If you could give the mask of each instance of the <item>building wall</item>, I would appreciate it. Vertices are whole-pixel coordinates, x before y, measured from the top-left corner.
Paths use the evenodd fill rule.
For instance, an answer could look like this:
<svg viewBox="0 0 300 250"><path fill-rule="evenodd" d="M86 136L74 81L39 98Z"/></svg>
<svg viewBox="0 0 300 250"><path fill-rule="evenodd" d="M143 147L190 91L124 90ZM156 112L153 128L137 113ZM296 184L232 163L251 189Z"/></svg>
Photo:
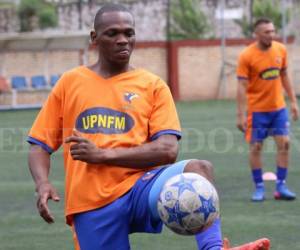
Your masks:
<svg viewBox="0 0 300 250"><path fill-rule="evenodd" d="M17 16L16 9L12 7L6 7L4 8L0 8L0 33L2 33L13 32L18 31L19 27L18 20Z"/></svg>
<svg viewBox="0 0 300 250"><path fill-rule="evenodd" d="M133 67L139 68L143 68L148 70L155 74L159 75L162 79L166 81L168 80L167 63L167 57L166 59L167 53L166 48L162 47L150 47L146 48L136 48L133 52L131 59L131 63ZM94 50L90 50L88 54L88 65L95 63L97 60L97 52Z"/></svg>
<svg viewBox="0 0 300 250"><path fill-rule="evenodd" d="M234 98L237 84L235 71L238 55L245 46L243 42L232 44L226 47L225 52L226 58L225 62L224 79L221 78L222 66L222 51L218 41L209 41L204 44L195 41L192 43L188 42L177 45L178 55L177 61L178 65L178 76L179 100L197 100L223 98ZM27 51L21 52L11 52L3 54L3 69L4 75L8 80L14 75L24 75L29 80L31 76L43 74L47 76L54 74L60 74L67 70L81 64L83 56L88 64L96 63L97 58L97 54L95 50L90 50L87 55L82 55L82 51L74 51L67 51L31 52ZM167 82L171 74L176 74L169 66L167 59L167 44L163 43L154 43L152 44L137 44L137 47L132 56L132 64L136 67L146 68L159 76ZM289 61L289 74L294 85L298 95L300 95L300 47L295 43L288 45ZM31 98L26 97L26 101ZM170 84L177 84L173 82Z"/></svg>
<svg viewBox="0 0 300 250"><path fill-rule="evenodd" d="M167 0L152 0L150 1L135 1L131 3L124 4L131 10L135 17L137 40L143 40L152 41L165 40L166 36L166 23ZM80 29L85 30L91 30L93 26L94 17L98 9L100 9L102 5L94 3L90 4L84 2L81 7L81 15L77 3L67 3L58 6L59 22L59 27L61 30L68 31L76 30Z"/></svg>
<svg viewBox="0 0 300 250"><path fill-rule="evenodd" d="M27 77L28 79L32 76L37 75L44 75L47 77L54 74L60 74L67 70L79 65L79 52L74 50L75 51L61 51L57 50L59 51L39 52L26 51L20 52L7 52L2 54L3 60L2 65L3 69L2 70L4 75L7 79L11 79L12 76L18 75Z"/></svg>
<svg viewBox="0 0 300 250"><path fill-rule="evenodd" d="M180 98L182 100L195 100L225 98L231 99L235 97L237 85L236 74L236 70L238 55L245 46L246 45L239 45L235 46L228 46L225 51L224 73L223 78L221 77L222 67L222 57L221 48L218 46L207 46L191 47L185 46L179 48L178 58L179 68L179 79L178 79ZM297 94L300 95L300 48L295 44L287 45L289 57L289 65L288 70L291 81L295 88Z"/></svg>
<svg viewBox="0 0 300 250"><path fill-rule="evenodd" d="M132 0L133 1L120 0L119 2L128 7L135 17L136 23L137 39L144 41L153 41L166 40L166 35L168 0ZM222 25L224 25L225 32L224 32L227 38L232 38L243 37L241 29L236 23L234 18L230 17L233 12L238 13L249 18L250 13L250 0L243 1L237 0L225 0L224 12L225 18L224 23L222 24L218 14L221 7L221 1L215 0L204 0L199 2L199 6L195 6L195 8L201 8L207 17L209 28L207 35L207 37L216 37L218 38L222 36ZM81 15L78 3L74 2L65 3L58 6L59 20L59 28L66 31L82 29L85 30L91 30L93 23L93 19L97 11L103 4L98 3L102 1L95 1L91 0L90 3L83 3L81 6ZM299 23L299 2L292 0L285 0L287 9L289 7L291 15L290 21L286 28L286 31L288 35L299 33L294 24ZM104 0L101 2L108 2ZM236 18L242 18L240 16ZM169 0L171 2L174 0Z"/></svg>
<svg viewBox="0 0 300 250"><path fill-rule="evenodd" d="M145 41L157 41L166 40L167 12L167 6L168 0L119 0L122 3L128 7L134 15L136 20L136 28L138 40ZM106 0L101 1L97 0L82 1L81 7L78 6L79 1L58 1L61 3L57 6L58 20L58 27L53 29L57 31L76 31L80 29L88 31L93 27L93 20L97 10L101 7ZM250 0L243 1L237 0L225 0L225 18L224 25L226 37L230 38L243 37L240 27L235 22L233 18L228 18L232 12L239 12L246 16L249 16ZM206 14L209 26L209 31L206 37L221 37L222 33L222 25L220 19L216 16L220 7L221 1L215 0L204 0L199 2L199 8ZM0 33L15 32L19 32L19 22L17 14L17 9L13 4L8 7L0 7ZM292 34L299 36L299 18L300 6L299 1L289 0L285 0L286 7L290 9L290 21L286 28L288 36ZM20 1L13 1L16 3ZM13 2L8 0L7 2ZM169 0L171 2L174 0Z"/></svg>

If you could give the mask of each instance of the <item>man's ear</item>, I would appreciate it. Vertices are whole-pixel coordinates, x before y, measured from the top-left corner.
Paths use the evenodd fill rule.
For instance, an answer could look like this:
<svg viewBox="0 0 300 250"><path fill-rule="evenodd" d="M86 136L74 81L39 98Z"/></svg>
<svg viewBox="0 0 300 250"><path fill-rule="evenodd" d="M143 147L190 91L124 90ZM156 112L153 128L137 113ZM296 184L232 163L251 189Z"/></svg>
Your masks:
<svg viewBox="0 0 300 250"><path fill-rule="evenodd" d="M90 33L90 37L91 45L96 46L97 45L96 41L97 35L95 31L93 29Z"/></svg>

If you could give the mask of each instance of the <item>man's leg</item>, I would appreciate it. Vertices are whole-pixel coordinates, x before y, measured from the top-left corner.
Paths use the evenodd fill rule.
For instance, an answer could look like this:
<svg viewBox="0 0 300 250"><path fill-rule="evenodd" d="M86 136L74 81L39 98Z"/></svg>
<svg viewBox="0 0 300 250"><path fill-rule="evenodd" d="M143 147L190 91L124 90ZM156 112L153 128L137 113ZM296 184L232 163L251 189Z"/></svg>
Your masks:
<svg viewBox="0 0 300 250"><path fill-rule="evenodd" d="M264 194L264 184L262 176L262 167L261 154L263 146L263 142L254 142L256 143L251 143L249 147L250 147L249 156L249 160L252 176L253 181L255 186L255 189L252 195L251 200L254 201L262 201L265 199Z"/></svg>
<svg viewBox="0 0 300 250"><path fill-rule="evenodd" d="M171 165L165 169L155 181L149 193L149 197L148 201L151 214L152 218L154 222L160 219L157 210L157 201L161 190L165 182L171 177L184 172L191 172L199 174L206 178L213 183L213 167L211 163L207 161L203 160L188 160L184 161L181 161ZM223 242L222 243L221 224L220 219L217 219L211 226L204 231L196 235L197 246L199 250L219 250L223 249L230 250L269 250L261 243L266 241L261 239L254 242L248 243L239 247L231 248L222 248ZM269 240L266 240L268 243L269 245Z"/></svg>
<svg viewBox="0 0 300 250"><path fill-rule="evenodd" d="M249 112L247 120L247 127L245 135L245 139L249 144L249 160L253 182L254 182L255 188L251 198L252 201L263 201L265 197L264 196L264 185L262 177L262 167L261 154L263 146L263 141L266 137L267 139L269 127L271 123L271 117L269 112Z"/></svg>
<svg viewBox="0 0 300 250"><path fill-rule="evenodd" d="M296 195L287 188L285 181L287 176L289 161L289 124L288 109L284 108L274 112L274 116L272 121L271 130L271 135L273 135L277 146L277 175L276 190L274 194L275 199L279 199L292 200L296 198Z"/></svg>
<svg viewBox="0 0 300 250"><path fill-rule="evenodd" d="M130 197L130 192L123 196L106 206L101 208L76 214L74 216L74 227L76 234L77 239L80 246L80 250L110 250L114 249L123 250L130 250L129 240L128 233L129 235L128 214L128 201Z"/></svg>
<svg viewBox="0 0 300 250"><path fill-rule="evenodd" d="M208 229L202 232L197 234L195 237L197 242L198 248L198 249L205 250L220 250L223 244L222 239L221 226L221 222L219 218L214 221L214 222ZM213 167L210 162L203 160L192 160L184 167L184 172L191 172L196 173L204 177L210 181L212 184L214 181Z"/></svg>
<svg viewBox="0 0 300 250"><path fill-rule="evenodd" d="M274 194L275 199L281 199L292 200L296 198L296 194L292 192L287 188L286 184L286 180L288 171L289 159L289 145L290 145L288 136L274 136L274 139L276 143L277 147L277 156L276 160L277 164L277 173L276 190Z"/></svg>
<svg viewBox="0 0 300 250"><path fill-rule="evenodd" d="M270 243L269 239L263 238L264 239L259 239L255 241L231 248L230 246L223 246L221 228L221 224L220 219L217 219L208 229L196 235L196 239L199 250L258 250L270 250ZM214 179L213 174L213 167L211 163L207 161L193 160L188 163L185 167L184 172L194 172L206 177L209 181L213 183Z"/></svg>
<svg viewBox="0 0 300 250"><path fill-rule="evenodd" d="M192 172L201 175L206 178L213 183L213 167L211 163L207 161L203 160L188 160L184 161L181 161L171 165L164 170L157 179L153 185L150 191L149 198L149 203L150 209L155 220L159 220L159 216L157 210L156 204L161 190L165 182L173 176L180 174L184 172ZM208 229L203 232L196 235L196 239L198 247L198 249L205 250L220 250L222 246L221 224L218 218Z"/></svg>

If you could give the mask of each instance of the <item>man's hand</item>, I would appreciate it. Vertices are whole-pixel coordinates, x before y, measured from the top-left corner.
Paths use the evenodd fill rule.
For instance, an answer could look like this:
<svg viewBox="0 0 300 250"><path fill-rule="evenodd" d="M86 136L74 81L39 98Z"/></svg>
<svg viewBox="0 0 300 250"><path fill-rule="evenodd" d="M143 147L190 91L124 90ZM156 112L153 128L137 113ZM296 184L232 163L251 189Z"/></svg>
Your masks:
<svg viewBox="0 0 300 250"><path fill-rule="evenodd" d="M74 130L72 136L66 138L65 143L71 143L70 150L71 155L74 160L77 160L92 164L97 164L101 163L103 159L101 160L103 154L103 150L97 147L94 143L87 139L82 136L81 135L78 131Z"/></svg>
<svg viewBox="0 0 300 250"><path fill-rule="evenodd" d="M290 111L291 109L292 118L294 121L298 120L299 116L299 108L297 102L292 102L291 104Z"/></svg>
<svg viewBox="0 0 300 250"><path fill-rule="evenodd" d="M54 218L49 209L48 204L48 200L51 199L54 201L58 202L60 199L59 195L58 195L56 190L52 185L51 183L47 182L43 182L37 186L36 193L37 191L37 206L40 216L48 223L54 223Z"/></svg>
<svg viewBox="0 0 300 250"><path fill-rule="evenodd" d="M243 114L238 114L237 117L237 123L236 125L238 129L242 132L245 132L247 127L247 123L246 116Z"/></svg>

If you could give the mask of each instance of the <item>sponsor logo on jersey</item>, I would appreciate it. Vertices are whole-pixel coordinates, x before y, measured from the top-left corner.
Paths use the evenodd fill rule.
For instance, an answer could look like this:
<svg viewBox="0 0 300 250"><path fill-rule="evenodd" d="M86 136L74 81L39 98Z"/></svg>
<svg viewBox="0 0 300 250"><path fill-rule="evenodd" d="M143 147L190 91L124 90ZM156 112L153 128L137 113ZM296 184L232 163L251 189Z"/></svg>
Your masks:
<svg viewBox="0 0 300 250"><path fill-rule="evenodd" d="M272 80L278 78L280 75L280 68L275 68L275 67L273 68L269 68L260 73L260 77L264 80Z"/></svg>
<svg viewBox="0 0 300 250"><path fill-rule="evenodd" d="M133 99L140 97L138 96L140 95L133 93L128 92L124 93L124 98L126 102L131 103Z"/></svg>
<svg viewBox="0 0 300 250"><path fill-rule="evenodd" d="M79 115L76 121L76 129L81 132L93 134L97 133L108 134L122 134L127 132L131 130L134 125L134 121L132 117L126 113L107 108L101 107L97 107L95 108L87 109Z"/></svg>

